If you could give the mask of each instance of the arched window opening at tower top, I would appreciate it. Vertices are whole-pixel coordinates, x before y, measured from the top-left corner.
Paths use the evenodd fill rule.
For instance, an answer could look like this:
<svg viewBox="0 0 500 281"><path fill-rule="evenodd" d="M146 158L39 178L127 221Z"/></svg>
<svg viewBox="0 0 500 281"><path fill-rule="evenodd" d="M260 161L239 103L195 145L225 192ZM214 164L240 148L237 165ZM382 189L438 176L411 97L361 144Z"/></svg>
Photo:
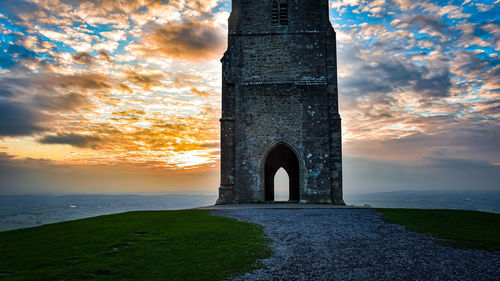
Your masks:
<svg viewBox="0 0 500 281"><path fill-rule="evenodd" d="M290 199L289 196L289 178L288 174L282 166L276 173L274 177L274 200L277 201L287 201Z"/></svg>
<svg viewBox="0 0 500 281"><path fill-rule="evenodd" d="M288 5L287 1L281 0L273 0L272 5L272 13L271 11L272 17L272 24L275 25L288 25Z"/></svg>

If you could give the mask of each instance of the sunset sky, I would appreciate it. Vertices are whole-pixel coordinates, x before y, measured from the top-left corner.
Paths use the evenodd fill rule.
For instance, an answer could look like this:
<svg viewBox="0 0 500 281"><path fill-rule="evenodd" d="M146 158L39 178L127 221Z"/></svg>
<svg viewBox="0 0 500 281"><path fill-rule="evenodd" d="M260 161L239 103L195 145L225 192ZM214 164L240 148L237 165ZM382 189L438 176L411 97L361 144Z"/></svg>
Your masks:
<svg viewBox="0 0 500 281"><path fill-rule="evenodd" d="M204 0L122 0L1 0L0 5L0 194L144 192L216 192L219 181L219 133L221 70L220 59L226 47L227 19L231 9L230 1ZM343 122L344 192L435 189L500 189L500 0L476 1L345 0L330 2L330 19L337 33L340 112Z"/></svg>

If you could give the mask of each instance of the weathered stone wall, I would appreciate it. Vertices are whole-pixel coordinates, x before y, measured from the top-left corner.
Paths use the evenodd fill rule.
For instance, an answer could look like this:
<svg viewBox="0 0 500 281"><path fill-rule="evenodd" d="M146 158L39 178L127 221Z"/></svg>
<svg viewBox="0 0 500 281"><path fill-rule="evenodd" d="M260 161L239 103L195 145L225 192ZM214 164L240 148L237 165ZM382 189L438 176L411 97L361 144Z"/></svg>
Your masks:
<svg viewBox="0 0 500 281"><path fill-rule="evenodd" d="M223 59L223 86L221 132L221 182L219 203L246 202L264 202L264 166L266 153L278 142L284 142L293 149L299 159L300 177L300 202L306 202L343 204L342 197L340 119L338 111L335 34L328 20L328 0L289 0L289 26L272 26L271 21L271 1L233 0L233 11L230 19L228 48Z"/></svg>
<svg viewBox="0 0 500 281"><path fill-rule="evenodd" d="M291 33L307 31L321 31L326 26L330 26L328 10L328 0L288 0L289 24L285 27L271 25L271 14L272 0L232 0L232 12L229 21L229 34L254 34L274 32L287 32Z"/></svg>
<svg viewBox="0 0 500 281"><path fill-rule="evenodd" d="M244 46L238 54L240 60L240 64L238 76L240 82L292 82L298 80L308 80L315 79L326 83L326 62L324 56L325 39L323 34L317 33L308 33L306 34L269 34L257 36L241 36L238 43ZM323 50L319 49L323 46Z"/></svg>

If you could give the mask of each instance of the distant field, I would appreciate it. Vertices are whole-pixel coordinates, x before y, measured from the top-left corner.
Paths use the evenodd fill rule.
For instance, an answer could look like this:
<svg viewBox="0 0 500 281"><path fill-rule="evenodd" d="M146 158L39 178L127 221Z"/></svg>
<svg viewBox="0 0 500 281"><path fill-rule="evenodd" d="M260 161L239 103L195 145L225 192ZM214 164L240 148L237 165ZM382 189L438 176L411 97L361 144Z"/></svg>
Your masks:
<svg viewBox="0 0 500 281"><path fill-rule="evenodd" d="M175 194L153 195L109 195L98 194L90 195L74 195L34 195L0 196L0 231L10 230L43 225L45 224L131 211L156 210L176 210L213 205L217 198L217 194ZM500 213L500 190L452 190L442 191L436 190L428 191L398 191L354 194L347 192L344 196L344 200L348 204L386 208L454 209L482 211Z"/></svg>
<svg viewBox="0 0 500 281"><path fill-rule="evenodd" d="M12 231L0 232L0 280L222 280L230 276L255 267L257 259L267 257L270 253L262 228L258 225L242 222L229 218L210 215L208 211L186 210L184 211L154 211L132 212L71 221Z"/></svg>
<svg viewBox="0 0 500 281"><path fill-rule="evenodd" d="M354 194L347 192L344 196L345 203L359 205L369 205L376 208L407 208L430 209L450 209L478 211L500 213L500 190L422 190L418 191L397 191L385 192L363 193Z"/></svg>
<svg viewBox="0 0 500 281"><path fill-rule="evenodd" d="M500 214L471 211L450 210L406 209L390 209L378 208L376 210L382 213L382 219L390 223L400 224L413 231L429 234L438 238L447 239L444 243L460 247L483 249L491 251L500 251Z"/></svg>
<svg viewBox="0 0 500 281"><path fill-rule="evenodd" d="M73 220L103 215L133 211L160 210L177 210L212 205L214 204L217 197L216 195L177 194L163 195L103 195L96 194L94 195L29 195L7 196L0 196L0 231L10 230L36 226L64 221Z"/></svg>

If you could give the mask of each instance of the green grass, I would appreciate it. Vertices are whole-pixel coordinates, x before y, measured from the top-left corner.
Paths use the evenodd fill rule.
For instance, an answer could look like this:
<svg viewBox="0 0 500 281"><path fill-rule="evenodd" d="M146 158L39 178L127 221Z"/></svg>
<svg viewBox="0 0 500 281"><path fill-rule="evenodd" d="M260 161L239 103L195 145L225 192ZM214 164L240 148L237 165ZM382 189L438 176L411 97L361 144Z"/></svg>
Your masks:
<svg viewBox="0 0 500 281"><path fill-rule="evenodd" d="M384 209L380 208L376 210L382 213L382 219L390 223L400 224L413 231L429 234L433 236L452 241L443 241L443 243L454 246L460 247L482 249L492 251L500 251L500 214L471 211L451 210L413 209Z"/></svg>
<svg viewBox="0 0 500 281"><path fill-rule="evenodd" d="M0 232L0 280L219 280L256 268L258 259L268 257L271 253L261 227L257 225L238 221L230 218L213 216L207 211L195 210L155 211L133 212L97 217L5 232Z"/></svg>

